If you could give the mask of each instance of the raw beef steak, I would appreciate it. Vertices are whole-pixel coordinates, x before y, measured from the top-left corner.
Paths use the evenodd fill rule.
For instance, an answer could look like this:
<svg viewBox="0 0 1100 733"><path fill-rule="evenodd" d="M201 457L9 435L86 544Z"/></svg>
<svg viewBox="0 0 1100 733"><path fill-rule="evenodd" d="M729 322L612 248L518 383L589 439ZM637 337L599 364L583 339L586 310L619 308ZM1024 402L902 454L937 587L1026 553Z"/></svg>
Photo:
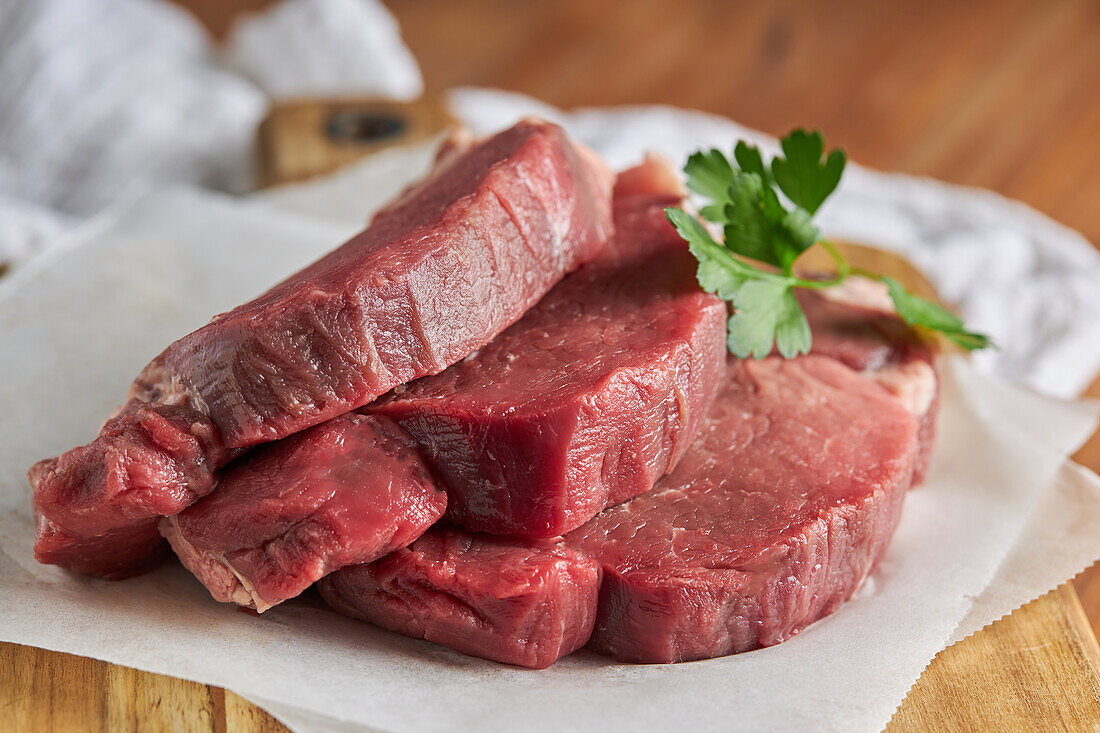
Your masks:
<svg viewBox="0 0 1100 733"><path fill-rule="evenodd" d="M609 196L610 177L595 158L578 152L556 125L527 120L456 157L446 156L441 169L395 204L380 212L362 234L272 289L168 347L139 378L133 393L149 402L182 392L204 405L227 446L237 448L277 439L355 408L414 378L439 372L484 345L527 311L566 273L598 255L610 233Z"/></svg>
<svg viewBox="0 0 1100 733"><path fill-rule="evenodd" d="M812 353L830 356L870 376L902 401L912 413L920 417L920 447L914 470L914 485L921 483L927 471L934 440L939 391L938 378L933 367L935 346L903 322L896 314L884 283L851 276L842 286L825 291L798 291L813 334Z"/></svg>
<svg viewBox="0 0 1100 733"><path fill-rule="evenodd" d="M595 618L600 569L596 562L567 548L534 541L521 545L507 539L438 526L408 547L393 553L373 564L353 566L326 577L317 585L327 603L340 612L413 637L427 639L467 653L525 667L544 668L583 645L590 636Z"/></svg>
<svg viewBox="0 0 1100 733"><path fill-rule="evenodd" d="M62 566L76 572L100 577L110 580L122 579L156 567L169 553L159 532L156 519L123 527L87 537L69 535L51 524L35 509L36 535L34 549L35 558L42 563Z"/></svg>
<svg viewBox="0 0 1100 733"><path fill-rule="evenodd" d="M555 537L576 528L606 507L646 491L681 458L711 400L724 364L726 305L699 289L695 276L696 262L664 216L664 207L681 204L682 194L672 173L653 160L621 175L627 186L615 188L614 209L616 232L608 255L566 278L519 321L476 354L437 375L408 384L366 409L395 419L417 439L449 494L447 519L468 529L535 538Z"/></svg>
<svg viewBox="0 0 1100 733"><path fill-rule="evenodd" d="M424 636L423 629L443 626L451 633L435 637L448 644L461 637L460 650L488 658L526 665L514 647L554 648L564 629L585 629L594 611L597 623L586 645L601 653L631 662L674 662L718 656L778 643L836 608L862 583L886 548L897 521L918 451L918 419L875 381L830 358L811 355L792 360L730 361L726 378L698 438L674 470L651 491L605 511L564 538L558 548L575 551L569 576L585 577L580 564L596 560L603 576L595 609L575 603L591 593L579 590L562 599L546 595L501 630L480 628L479 634L461 634L446 597L452 587L473 588L463 602L476 608L479 600L512 592L466 578L482 578L477 554L461 550L487 540L486 535L460 535L450 529L444 542L433 528L419 542L434 549L411 563L404 555L337 572L322 585L326 598L338 595L335 609L414 636ZM499 564L520 567L531 553L546 551L527 540L493 540ZM534 629L534 633L511 637L511 628ZM495 624L493 617L479 616L481 626ZM534 619L553 618L543 631ZM512 576L506 588L525 587Z"/></svg>
<svg viewBox="0 0 1100 733"><path fill-rule="evenodd" d="M160 530L182 561L219 601L249 606L260 612L300 593L322 576L347 565L369 562L413 541L442 516L447 496L436 488L409 435L387 418L347 414L282 440L259 448L225 470L216 490L179 514L161 519Z"/></svg>
<svg viewBox="0 0 1100 733"><path fill-rule="evenodd" d="M230 453L222 447L216 430L204 415L187 405L147 405L133 400L104 424L99 437L90 444L34 465L28 474L34 490L36 521L35 558L40 562L116 580L150 569L167 554L157 528L160 517L177 513L210 490L216 480L212 469L228 461Z"/></svg>
<svg viewBox="0 0 1100 733"><path fill-rule="evenodd" d="M672 662L713 657L779 643L836 608L863 582L887 547L909 487L917 451L917 419L875 382L826 357L809 356L793 360L735 361L697 441L675 470L649 493L606 511L565 539L567 545L601 562L603 577L596 626L588 646L624 662Z"/></svg>
<svg viewBox="0 0 1100 733"><path fill-rule="evenodd" d="M487 343L518 318L568 272L598 255L610 233L610 174L593 155L572 145L556 125L529 119L477 145L452 145L429 177L376 216L370 227L346 244L268 291L171 345L147 367L132 386L130 400L92 443L36 465L29 473L42 523L40 560L74 568L94 566L85 555L99 550L116 554L113 577L146 567L152 548L140 549L160 516L173 515L215 486L214 472L247 446L281 438L356 408L410 379L438 372ZM116 546L120 541L130 547L128 564Z"/></svg>

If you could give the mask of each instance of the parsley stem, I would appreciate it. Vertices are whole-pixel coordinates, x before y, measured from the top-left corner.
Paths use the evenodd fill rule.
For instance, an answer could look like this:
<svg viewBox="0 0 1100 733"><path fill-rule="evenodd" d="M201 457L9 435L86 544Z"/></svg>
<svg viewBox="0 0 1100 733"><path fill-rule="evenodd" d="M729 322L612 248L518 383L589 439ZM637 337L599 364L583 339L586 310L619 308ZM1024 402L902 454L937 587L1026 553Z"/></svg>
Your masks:
<svg viewBox="0 0 1100 733"><path fill-rule="evenodd" d="M826 252L834 262L837 268L837 273L833 278L826 280L805 280L797 277L795 285L812 289L820 289L832 287L841 284L854 271L847 261L834 245L826 240L822 239L817 242Z"/></svg>
<svg viewBox="0 0 1100 733"><path fill-rule="evenodd" d="M850 270L850 274L881 282L883 280L883 276L868 270L858 267L852 267Z"/></svg>
<svg viewBox="0 0 1100 733"><path fill-rule="evenodd" d="M753 279L771 280L792 282L796 284L800 280L784 273L761 269L750 259L732 252L722 245L713 244L712 254L723 259L736 271Z"/></svg>
<svg viewBox="0 0 1100 733"><path fill-rule="evenodd" d="M837 283L841 282L847 278L852 271L852 269L848 262L833 244L826 240L822 239L817 242L829 255L833 260L837 267L837 276L834 278Z"/></svg>

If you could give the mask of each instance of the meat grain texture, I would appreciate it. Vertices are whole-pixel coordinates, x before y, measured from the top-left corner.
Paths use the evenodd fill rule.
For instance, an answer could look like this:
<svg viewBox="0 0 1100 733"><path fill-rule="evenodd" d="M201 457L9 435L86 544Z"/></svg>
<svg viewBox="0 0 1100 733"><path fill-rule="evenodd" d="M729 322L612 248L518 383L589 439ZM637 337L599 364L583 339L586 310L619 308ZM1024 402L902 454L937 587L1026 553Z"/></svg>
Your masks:
<svg viewBox="0 0 1100 733"><path fill-rule="evenodd" d="M449 493L448 520L467 529L534 538L551 538L576 528L603 509L644 492L677 463L692 440L717 387L724 360L726 305L700 290L695 279L696 262L664 216L664 208L682 203L682 191L665 164L652 160L621 175L614 199L616 233L606 255L566 278L518 322L477 353L440 374L405 385L367 409L394 419L416 438ZM644 182L663 187L645 192Z"/></svg>
<svg viewBox="0 0 1100 733"><path fill-rule="evenodd" d="M789 361L774 357L758 362L735 361L697 442L679 466L650 493L609 510L566 538L566 544L601 562L604 573L596 625L588 646L621 661L673 662L714 657L779 643L833 610L863 582L888 545L911 481L917 450L917 419L879 386L832 359L810 356Z"/></svg>
<svg viewBox="0 0 1100 733"><path fill-rule="evenodd" d="M287 436L349 411L414 378L438 372L481 347L516 320L568 272L599 255L610 233L610 173L593 155L572 145L556 125L529 119L481 143L460 142L448 147L431 175L377 215L366 230L336 250L261 295L172 344L149 364L132 386L128 402L92 443L35 465L29 472L39 519L36 555L40 561L115 578L147 569L162 549L153 534L160 517L173 515L214 489L218 470L247 447Z"/></svg>
<svg viewBox="0 0 1100 733"><path fill-rule="evenodd" d="M386 418L350 413L254 451L225 471L216 490L175 516L161 519L160 530L181 560L219 601L236 603L261 612L299 594L327 573L348 565L370 562L412 542L441 517L447 503L407 433Z"/></svg>
<svg viewBox="0 0 1100 733"><path fill-rule="evenodd" d="M930 448L935 408L935 377L930 352L894 317L860 305L811 300L806 303L821 352L791 360L729 361L721 386L698 437L674 469L649 492L604 511L551 546L511 539L515 559L529 565L542 553L567 549L600 566L600 580L560 598L546 596L528 615L550 620L524 642L538 649L562 648L563 629L585 629L595 615L587 647L626 662L674 662L713 657L779 643L835 609L861 585L886 549L900 515L903 499ZM447 568L446 592L475 607L487 597L514 594L515 580L499 591L482 583L473 594L461 594L466 574L477 573L476 549L487 535L449 536L440 543L433 528L407 551L327 577L319 586L337 609L415 637L432 627L436 639L467 637L461 650L491 659L530 666L524 656L484 631L473 636L471 626L492 623L443 612L432 602L438 569ZM421 601L414 607L402 605L412 588ZM493 539L496 554L507 553L507 540ZM598 598L594 606L580 607L577 598ZM411 560L419 545L433 548ZM849 336L832 338L831 327ZM512 618L510 625L533 626ZM855 333L859 344L844 343Z"/></svg>
<svg viewBox="0 0 1100 733"><path fill-rule="evenodd" d="M592 633L596 617L600 572L599 563L569 548L549 542L529 541L518 545L514 540L483 534L474 534L440 525L409 546L374 563L355 566L326 577L318 586L328 605L343 614L368 621L411 637L426 639L472 655L530 668L543 668L584 645Z"/></svg>

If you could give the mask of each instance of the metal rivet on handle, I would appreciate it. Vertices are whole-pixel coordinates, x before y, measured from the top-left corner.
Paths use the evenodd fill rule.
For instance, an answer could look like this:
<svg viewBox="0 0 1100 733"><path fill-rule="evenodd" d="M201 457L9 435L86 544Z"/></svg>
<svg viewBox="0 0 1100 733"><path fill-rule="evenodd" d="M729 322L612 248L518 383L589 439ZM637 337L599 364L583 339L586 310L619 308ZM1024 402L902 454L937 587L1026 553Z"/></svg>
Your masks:
<svg viewBox="0 0 1100 733"><path fill-rule="evenodd" d="M342 110L333 113L328 119L327 134L333 140L343 142L376 142L398 136L406 130L407 125L404 118L393 113L362 110Z"/></svg>

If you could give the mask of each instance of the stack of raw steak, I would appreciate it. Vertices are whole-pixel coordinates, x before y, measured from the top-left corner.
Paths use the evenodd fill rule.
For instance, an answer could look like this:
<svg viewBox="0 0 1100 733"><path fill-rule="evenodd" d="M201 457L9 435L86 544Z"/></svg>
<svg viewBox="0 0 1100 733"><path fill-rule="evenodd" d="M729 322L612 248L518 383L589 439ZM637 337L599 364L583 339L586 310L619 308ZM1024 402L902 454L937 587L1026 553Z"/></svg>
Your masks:
<svg viewBox="0 0 1100 733"><path fill-rule="evenodd" d="M541 669L582 646L627 662L667 662L706 658L778 643L835 609L864 581L890 542L906 490L924 475L931 446L938 391L931 350L863 283L827 298L816 292L802 298L814 335L813 353L796 359L735 360L725 353L726 304L697 288L694 259L663 216L685 196L676 175L654 158L612 179L600 162L548 123L530 120L478 144L459 138L444 146L431 174L379 214L362 234L275 288L170 346L139 376L128 401L91 444L32 467L40 560L113 579L146 570L169 545L218 600L266 610L316 585L327 602L339 612L488 659Z"/></svg>
<svg viewBox="0 0 1100 733"><path fill-rule="evenodd" d="M611 231L609 199L612 176L595 156L569 143L558 126L528 120L480 144L449 145L430 176L380 213L363 233L265 293L168 346L138 377L123 408L107 422L94 442L38 464L29 471L39 520L35 551L40 561L115 579L146 569L164 545L157 529L161 517L175 515L215 488L218 470L247 448L287 436L346 413L415 378L439 372L483 346L535 304L565 274L600 254Z"/></svg>

